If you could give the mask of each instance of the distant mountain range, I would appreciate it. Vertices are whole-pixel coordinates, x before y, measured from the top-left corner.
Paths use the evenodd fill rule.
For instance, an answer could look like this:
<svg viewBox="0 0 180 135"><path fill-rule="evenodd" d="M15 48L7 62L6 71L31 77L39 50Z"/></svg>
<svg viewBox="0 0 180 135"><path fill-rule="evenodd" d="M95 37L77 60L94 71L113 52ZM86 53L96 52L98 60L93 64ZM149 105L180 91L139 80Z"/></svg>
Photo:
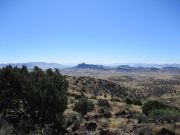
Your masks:
<svg viewBox="0 0 180 135"><path fill-rule="evenodd" d="M73 68L78 69L87 69L102 70L113 70L123 72L156 72L160 71L169 72L180 72L180 68L178 67L174 67L178 65L176 64L177 65L172 64L174 65L168 65L160 66L159 68L157 67L146 67L140 66L134 67L127 65L121 65L114 67L110 67L101 65L97 65L89 64L81 63L83 64L80 64Z"/></svg>
<svg viewBox="0 0 180 135"><path fill-rule="evenodd" d="M180 64L132 64L132 66L139 67L137 66L148 67L154 67L158 68L169 67L176 67L180 68Z"/></svg>
<svg viewBox="0 0 180 135"><path fill-rule="evenodd" d="M151 67L141 67L143 66L136 67L132 67L128 65L121 65L117 67L114 69L121 71L145 71L146 72L151 71L155 72L161 70L159 68Z"/></svg>
<svg viewBox="0 0 180 135"><path fill-rule="evenodd" d="M89 64L83 63L79 64L76 66L75 67L71 66L64 65L56 63L37 62L31 62L27 63L14 63L0 64L0 68L4 67L8 65L16 66L19 67L23 67L21 66L26 65L28 69L33 69L35 65L43 69L53 68L64 69L68 68L75 69L86 69L103 70L112 70L124 72L142 72L140 71L147 72L156 72L160 71L169 72L180 72L180 66L179 64L175 64L157 65L152 65L146 66L148 65L138 64L133 66L125 65L121 65L114 67L101 65Z"/></svg>
<svg viewBox="0 0 180 135"><path fill-rule="evenodd" d="M176 67L180 68L180 64L175 64L177 63L171 64L152 64L138 63L127 63L121 64L123 63L119 64L113 64L110 66L115 67L116 67L120 65L128 65L132 67L153 67L157 68L170 67Z"/></svg>

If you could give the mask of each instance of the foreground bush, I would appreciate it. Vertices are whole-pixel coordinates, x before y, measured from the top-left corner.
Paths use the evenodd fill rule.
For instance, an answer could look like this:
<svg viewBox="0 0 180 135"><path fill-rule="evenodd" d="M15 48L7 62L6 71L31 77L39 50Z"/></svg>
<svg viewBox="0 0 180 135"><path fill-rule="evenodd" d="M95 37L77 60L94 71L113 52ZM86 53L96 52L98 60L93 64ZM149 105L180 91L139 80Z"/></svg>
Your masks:
<svg viewBox="0 0 180 135"><path fill-rule="evenodd" d="M150 112L149 116L152 120L153 119L160 121L165 121L169 123L173 123L177 121L180 122L180 111L174 109L170 109L166 108L167 109L156 109Z"/></svg>
<svg viewBox="0 0 180 135"><path fill-rule="evenodd" d="M24 126L29 124L29 130L33 130L32 129L31 125L35 125L35 124L39 127L43 127L46 125L50 125L56 128L60 127L62 120L62 115L67 105L67 93L66 95L67 87L67 83L64 77L60 74L57 69L55 72L50 69L43 71L40 68L36 67L30 73L24 65L22 68L8 66L0 70L0 112L2 116L16 127L18 127L23 120L23 124L21 124L20 129Z"/></svg>
<svg viewBox="0 0 180 135"><path fill-rule="evenodd" d="M163 102L155 101L149 101L143 105L142 112L151 119L163 122L165 122L165 121L169 123L174 122L180 122L180 110L174 107L169 106L162 103Z"/></svg>
<svg viewBox="0 0 180 135"><path fill-rule="evenodd" d="M156 109L161 109L168 108L170 107L166 105L161 102L154 100L150 101L149 101L145 103L144 104L142 108L142 112L147 115L153 110Z"/></svg>
<svg viewBox="0 0 180 135"><path fill-rule="evenodd" d="M84 116L86 114L88 113L86 112L90 112L94 109L94 105L93 102L89 100L85 97L78 99L77 103L76 101L73 108L73 110L80 113Z"/></svg>

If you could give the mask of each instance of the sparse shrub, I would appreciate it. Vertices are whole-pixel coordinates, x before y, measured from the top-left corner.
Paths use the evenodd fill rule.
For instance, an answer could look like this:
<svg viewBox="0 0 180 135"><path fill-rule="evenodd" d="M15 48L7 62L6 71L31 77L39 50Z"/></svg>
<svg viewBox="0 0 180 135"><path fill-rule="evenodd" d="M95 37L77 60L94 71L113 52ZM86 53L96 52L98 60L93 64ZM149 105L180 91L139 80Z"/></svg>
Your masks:
<svg viewBox="0 0 180 135"><path fill-rule="evenodd" d="M73 110L82 114L83 116L94 109L94 103L86 98L84 97L79 99L77 100L79 101L75 102L73 109Z"/></svg>
<svg viewBox="0 0 180 135"><path fill-rule="evenodd" d="M98 99L98 103L97 104L102 107L110 107L109 101L105 99Z"/></svg>

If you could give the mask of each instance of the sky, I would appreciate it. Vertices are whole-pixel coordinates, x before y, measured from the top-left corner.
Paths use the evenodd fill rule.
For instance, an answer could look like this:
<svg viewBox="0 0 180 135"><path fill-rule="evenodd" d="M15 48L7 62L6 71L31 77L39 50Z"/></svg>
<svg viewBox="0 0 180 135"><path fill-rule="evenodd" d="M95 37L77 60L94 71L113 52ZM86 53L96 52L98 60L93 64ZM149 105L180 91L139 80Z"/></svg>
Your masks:
<svg viewBox="0 0 180 135"><path fill-rule="evenodd" d="M68 63L80 63L82 62L98 64L129 63L152 63L156 64L175 63L180 63L180 0L0 0L0 63L34 62L45 62Z"/></svg>

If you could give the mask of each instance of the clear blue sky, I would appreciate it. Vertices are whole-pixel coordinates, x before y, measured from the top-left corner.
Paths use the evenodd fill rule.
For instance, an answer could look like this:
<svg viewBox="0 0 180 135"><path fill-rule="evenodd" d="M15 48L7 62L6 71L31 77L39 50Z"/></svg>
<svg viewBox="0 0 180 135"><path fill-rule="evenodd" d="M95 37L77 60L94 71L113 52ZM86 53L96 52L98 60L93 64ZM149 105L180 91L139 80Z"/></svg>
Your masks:
<svg viewBox="0 0 180 135"><path fill-rule="evenodd" d="M47 62L70 63L77 63L81 62L94 63L134 63L138 62L147 63L180 63L180 0L0 0L0 63L19 62L35 62L42 61Z"/></svg>

